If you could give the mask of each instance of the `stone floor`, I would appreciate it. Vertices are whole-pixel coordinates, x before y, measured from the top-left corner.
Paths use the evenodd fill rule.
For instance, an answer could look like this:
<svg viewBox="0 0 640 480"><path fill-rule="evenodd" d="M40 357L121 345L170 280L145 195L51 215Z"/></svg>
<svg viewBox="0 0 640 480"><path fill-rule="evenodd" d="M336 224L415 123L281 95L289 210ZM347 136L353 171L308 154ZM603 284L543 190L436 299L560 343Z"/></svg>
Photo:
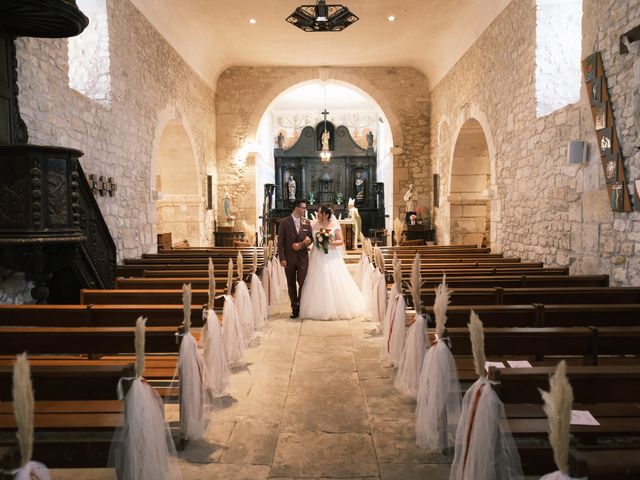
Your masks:
<svg viewBox="0 0 640 480"><path fill-rule="evenodd" d="M440 454L431 454L416 448L414 438L414 414L415 402L398 393L393 386L393 371L380 360L380 338L372 335L373 324L361 320L326 322L291 320L287 317L274 318L243 359L245 363L232 374L229 398L217 408L203 441L193 442L183 454L183 474L189 479L286 479L357 478L390 480L419 478L448 479L449 471L448 459Z"/></svg>

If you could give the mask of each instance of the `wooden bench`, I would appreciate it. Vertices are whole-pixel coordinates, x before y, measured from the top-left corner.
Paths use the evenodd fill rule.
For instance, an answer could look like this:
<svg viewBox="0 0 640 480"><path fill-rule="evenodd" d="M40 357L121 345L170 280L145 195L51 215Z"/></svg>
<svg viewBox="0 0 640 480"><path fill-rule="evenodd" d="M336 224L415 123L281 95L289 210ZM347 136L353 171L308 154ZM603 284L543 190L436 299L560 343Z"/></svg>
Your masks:
<svg viewBox="0 0 640 480"><path fill-rule="evenodd" d="M126 304L145 305L182 305L182 289L147 289L125 290L101 290L83 289L80 293L80 300L81 304L92 304L101 305L105 304L120 305ZM200 289L194 289L192 292L192 305L205 305L208 301L208 290ZM219 309L223 308L224 298L217 298L214 304L214 308Z"/></svg>

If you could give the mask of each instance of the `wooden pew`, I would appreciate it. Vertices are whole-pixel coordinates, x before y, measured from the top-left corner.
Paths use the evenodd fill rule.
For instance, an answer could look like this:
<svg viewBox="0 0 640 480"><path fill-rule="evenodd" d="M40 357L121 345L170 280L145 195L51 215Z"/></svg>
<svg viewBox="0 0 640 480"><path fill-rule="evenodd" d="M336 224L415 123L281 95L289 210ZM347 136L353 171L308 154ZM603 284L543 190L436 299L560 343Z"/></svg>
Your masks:
<svg viewBox="0 0 640 480"><path fill-rule="evenodd" d="M82 289L80 300L81 304L110 304L162 305L182 305L182 289L154 289L120 290L102 290ZM194 289L192 292L192 305L205 305L208 301L208 290L202 290ZM214 308L218 309L222 309L224 301L223 297L215 300Z"/></svg>

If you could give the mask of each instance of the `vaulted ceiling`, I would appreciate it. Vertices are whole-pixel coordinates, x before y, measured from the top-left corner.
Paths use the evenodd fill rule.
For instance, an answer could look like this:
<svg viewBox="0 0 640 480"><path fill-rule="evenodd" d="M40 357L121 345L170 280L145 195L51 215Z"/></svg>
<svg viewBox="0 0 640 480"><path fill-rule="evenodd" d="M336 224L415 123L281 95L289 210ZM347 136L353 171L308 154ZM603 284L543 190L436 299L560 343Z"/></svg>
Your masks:
<svg viewBox="0 0 640 480"><path fill-rule="evenodd" d="M214 87L220 73L230 66L412 66L422 71L427 77L431 87L435 86L511 0L328 0L328 4L343 3L361 19L341 33L306 33L285 22L285 18L300 4L316 4L314 0L132 0L134 4L204 80ZM387 20L390 15L397 17L393 23ZM248 23L251 18L256 20L255 24Z"/></svg>

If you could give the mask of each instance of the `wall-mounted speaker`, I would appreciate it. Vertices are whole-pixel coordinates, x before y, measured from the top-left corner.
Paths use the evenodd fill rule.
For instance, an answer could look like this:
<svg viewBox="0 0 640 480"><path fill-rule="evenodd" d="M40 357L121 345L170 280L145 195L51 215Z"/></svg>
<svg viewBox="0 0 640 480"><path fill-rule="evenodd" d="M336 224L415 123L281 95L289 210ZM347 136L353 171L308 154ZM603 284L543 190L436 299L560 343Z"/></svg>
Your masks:
<svg viewBox="0 0 640 480"><path fill-rule="evenodd" d="M567 154L568 164L580 164L586 162L587 154L587 146L586 142L582 141L570 141L568 145Z"/></svg>

